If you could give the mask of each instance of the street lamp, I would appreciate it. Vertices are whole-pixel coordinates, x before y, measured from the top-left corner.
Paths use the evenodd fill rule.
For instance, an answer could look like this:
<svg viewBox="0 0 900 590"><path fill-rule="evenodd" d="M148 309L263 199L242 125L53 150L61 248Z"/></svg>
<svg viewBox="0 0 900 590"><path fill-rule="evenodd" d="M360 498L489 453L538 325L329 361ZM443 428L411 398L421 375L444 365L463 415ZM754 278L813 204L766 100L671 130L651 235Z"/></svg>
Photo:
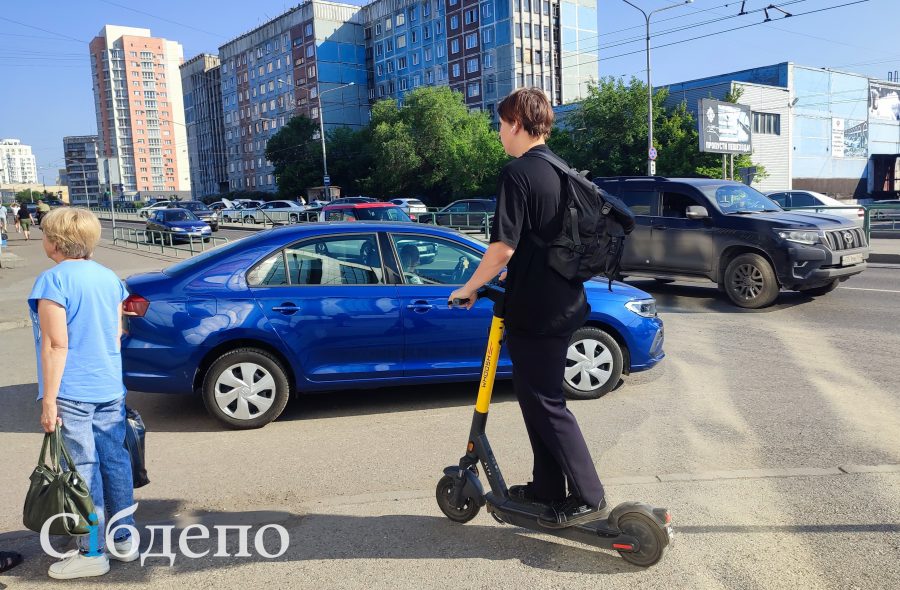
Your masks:
<svg viewBox="0 0 900 590"><path fill-rule="evenodd" d="M330 200L330 179L328 174L327 165L326 146L324 130L324 112L322 106L321 95L355 85L354 81L334 88L317 92L318 110L318 114L323 161L323 172L324 196L326 201Z"/></svg>
<svg viewBox="0 0 900 590"><path fill-rule="evenodd" d="M653 95L651 82L650 47L650 19L652 15L662 11L678 7L687 4L693 3L693 0L684 0L681 2L659 8L648 13L628 0L622 0L627 4L641 12L645 19L646 25L646 61L648 101L648 165L647 174L651 176L655 173L655 157L653 157L653 108L652 99Z"/></svg>

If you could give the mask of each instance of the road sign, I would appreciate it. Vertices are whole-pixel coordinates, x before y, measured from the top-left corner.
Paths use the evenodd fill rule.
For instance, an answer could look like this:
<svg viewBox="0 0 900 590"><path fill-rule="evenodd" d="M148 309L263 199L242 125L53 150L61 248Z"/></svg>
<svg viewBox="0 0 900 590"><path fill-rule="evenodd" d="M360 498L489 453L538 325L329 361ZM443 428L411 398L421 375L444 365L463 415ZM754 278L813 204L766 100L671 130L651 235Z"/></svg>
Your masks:
<svg viewBox="0 0 900 590"><path fill-rule="evenodd" d="M651 147L648 153L650 161L651 160L656 160L658 155L658 153L655 147Z"/></svg>
<svg viewBox="0 0 900 590"><path fill-rule="evenodd" d="M326 175L325 177L324 175L324 184L325 186L329 186L330 184L330 176Z"/></svg>
<svg viewBox="0 0 900 590"><path fill-rule="evenodd" d="M655 160L651 160L650 165L650 175L652 176L656 174L656 164Z"/></svg>

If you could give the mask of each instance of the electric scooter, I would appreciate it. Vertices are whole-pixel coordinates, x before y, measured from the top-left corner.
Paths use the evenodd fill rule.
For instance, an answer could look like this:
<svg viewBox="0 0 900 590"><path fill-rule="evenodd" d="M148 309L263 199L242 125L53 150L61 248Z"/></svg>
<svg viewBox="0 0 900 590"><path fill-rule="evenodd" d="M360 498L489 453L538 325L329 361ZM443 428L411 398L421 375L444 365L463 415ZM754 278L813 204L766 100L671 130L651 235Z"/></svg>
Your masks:
<svg viewBox="0 0 900 590"><path fill-rule="evenodd" d="M502 305L504 289L489 284L478 291L478 297L494 301L494 310L471 428L465 455L460 459L458 466L448 466L436 487L436 498L441 511L451 520L464 524L474 518L483 506L500 524L509 524L605 549L618 551L623 559L637 566L648 567L658 562L673 539L671 517L666 508L657 508L641 502L624 502L613 508L607 518L565 528L549 528L539 525L538 518L549 506L538 503L521 503L511 499L499 466L490 446L486 433L486 423L504 331ZM478 463L481 463L491 490L486 494L479 478ZM447 301L451 307L462 307L468 300Z"/></svg>

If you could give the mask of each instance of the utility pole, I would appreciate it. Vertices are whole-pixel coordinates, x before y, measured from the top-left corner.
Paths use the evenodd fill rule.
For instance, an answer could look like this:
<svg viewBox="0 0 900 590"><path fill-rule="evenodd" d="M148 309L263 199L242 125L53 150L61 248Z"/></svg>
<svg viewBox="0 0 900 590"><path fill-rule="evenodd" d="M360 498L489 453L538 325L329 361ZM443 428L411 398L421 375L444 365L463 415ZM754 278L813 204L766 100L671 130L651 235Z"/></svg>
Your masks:
<svg viewBox="0 0 900 590"><path fill-rule="evenodd" d="M324 196L326 201L330 201L330 178L328 174L327 165L326 143L324 129L324 113L321 98L323 94L343 89L343 88L355 85L355 81L317 93L317 101L318 106L320 134L323 162L323 174Z"/></svg>
<svg viewBox="0 0 900 590"><path fill-rule="evenodd" d="M642 9L628 0L622 0L627 4L638 10L645 17L646 31L646 64L648 103L648 159L647 176L653 176L655 171L655 158L651 155L654 147L653 142L653 89L651 80L650 33L650 20L653 14L666 10L679 7L685 4L690 4L694 0L685 0L679 3L665 6L647 13Z"/></svg>

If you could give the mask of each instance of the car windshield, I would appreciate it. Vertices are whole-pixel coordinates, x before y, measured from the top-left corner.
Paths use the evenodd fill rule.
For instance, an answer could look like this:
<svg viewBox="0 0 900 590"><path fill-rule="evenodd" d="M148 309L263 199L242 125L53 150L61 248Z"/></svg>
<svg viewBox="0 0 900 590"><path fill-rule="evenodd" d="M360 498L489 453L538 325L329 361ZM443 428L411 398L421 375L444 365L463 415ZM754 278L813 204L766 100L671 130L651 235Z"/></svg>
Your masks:
<svg viewBox="0 0 900 590"><path fill-rule="evenodd" d="M716 203L721 211L726 214L735 214L754 213L766 211L781 211L779 205L769 198L749 186L734 184L711 185L697 186L705 195Z"/></svg>
<svg viewBox="0 0 900 590"><path fill-rule="evenodd" d="M361 207L355 209L353 213L359 221L402 221L409 222L411 218L398 207L376 207L365 208Z"/></svg>
<svg viewBox="0 0 900 590"><path fill-rule="evenodd" d="M206 211L208 207L202 203L184 203L181 208L187 209L193 212L202 211Z"/></svg>
<svg viewBox="0 0 900 590"><path fill-rule="evenodd" d="M165 211L165 221L173 222L174 221L189 221L198 220L198 218L191 212L187 210L183 209Z"/></svg>

